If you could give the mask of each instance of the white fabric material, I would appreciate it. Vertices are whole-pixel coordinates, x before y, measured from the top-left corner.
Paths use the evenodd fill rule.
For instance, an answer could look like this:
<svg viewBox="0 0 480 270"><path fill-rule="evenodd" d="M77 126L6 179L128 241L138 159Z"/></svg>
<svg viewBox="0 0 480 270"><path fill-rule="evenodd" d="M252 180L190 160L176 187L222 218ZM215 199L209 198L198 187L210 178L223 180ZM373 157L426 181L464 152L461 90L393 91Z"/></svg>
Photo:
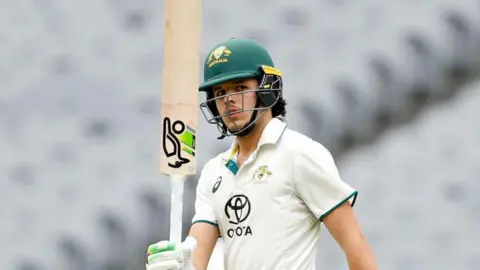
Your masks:
<svg viewBox="0 0 480 270"><path fill-rule="evenodd" d="M225 266L229 270L266 269L270 270L283 269L315 269L316 244L320 233L320 218L343 202L349 199L352 204L357 193L354 189L341 180L337 168L329 151L320 144L301 134L287 128L286 120L275 117L264 130L257 149L238 170L236 175L225 166L236 146L234 142L231 149L219 155L208 162L202 172L197 188L196 213L192 222L207 222L217 224L225 246ZM217 183L221 176L221 184Z"/></svg>

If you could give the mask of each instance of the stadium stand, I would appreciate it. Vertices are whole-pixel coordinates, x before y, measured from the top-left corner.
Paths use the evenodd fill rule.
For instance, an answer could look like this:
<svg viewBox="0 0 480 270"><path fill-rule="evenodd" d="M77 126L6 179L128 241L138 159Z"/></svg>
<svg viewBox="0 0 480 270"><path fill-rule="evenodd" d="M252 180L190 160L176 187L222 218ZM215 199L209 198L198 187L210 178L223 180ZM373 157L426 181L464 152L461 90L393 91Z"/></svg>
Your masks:
<svg viewBox="0 0 480 270"><path fill-rule="evenodd" d="M289 104L287 117L291 128L305 133L326 145L338 159L340 170L346 180L360 190L357 209L383 269L480 269L478 215L475 211L478 167L479 113L480 82L462 86L469 81L474 81L480 70L480 2L472 0L377 1L249 0L241 4L225 1L204 2L203 57L208 48L221 40L234 36L251 37L267 46L285 77L285 96ZM162 56L162 7L158 2L143 0L99 1L39 0L41 1L0 1L0 16L5 22L0 25L0 189L0 256L7 270L127 270L144 269L144 254L147 244L168 237L168 179L158 174L157 164ZM216 141L216 129L200 119L199 168L216 153L228 147L230 140ZM345 267L340 252L326 235L319 250L319 268L334 269ZM189 181L186 192L185 226L192 217L195 181Z"/></svg>
<svg viewBox="0 0 480 270"><path fill-rule="evenodd" d="M480 221L476 206L478 199L476 192L478 188L479 154L476 150L480 144L480 124L477 120L480 115L480 79L460 89L461 93L446 102L430 106L409 124L387 132L380 136L374 145L360 147L344 155L338 165L344 179L360 189L356 207L360 219L367 232L367 237L372 241L381 269L479 269L480 249L476 243L480 240L480 235L475 231ZM347 269L338 250L333 244L330 237L324 237L319 253L320 260L328 265L327 269Z"/></svg>

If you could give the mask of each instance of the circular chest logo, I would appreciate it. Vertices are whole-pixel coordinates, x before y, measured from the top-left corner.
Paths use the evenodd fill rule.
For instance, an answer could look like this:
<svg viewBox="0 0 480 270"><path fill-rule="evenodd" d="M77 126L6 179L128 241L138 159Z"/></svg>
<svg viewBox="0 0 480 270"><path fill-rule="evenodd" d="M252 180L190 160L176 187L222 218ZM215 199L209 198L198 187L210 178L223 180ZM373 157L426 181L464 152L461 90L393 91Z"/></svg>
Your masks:
<svg viewBox="0 0 480 270"><path fill-rule="evenodd" d="M243 195L234 195L234 196L230 198L227 202L225 206L225 214L231 224L235 224L236 225L244 221L248 218L249 215L251 210L251 204L247 196Z"/></svg>

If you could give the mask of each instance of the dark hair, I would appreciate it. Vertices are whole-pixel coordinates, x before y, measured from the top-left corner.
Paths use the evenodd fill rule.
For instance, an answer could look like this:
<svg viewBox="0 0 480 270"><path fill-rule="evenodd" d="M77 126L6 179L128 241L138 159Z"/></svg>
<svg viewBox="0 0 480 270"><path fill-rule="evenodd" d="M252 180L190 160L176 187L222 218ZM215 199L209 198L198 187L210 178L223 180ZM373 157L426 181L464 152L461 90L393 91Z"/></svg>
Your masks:
<svg viewBox="0 0 480 270"><path fill-rule="evenodd" d="M280 115L284 117L286 116L286 106L287 104L284 98L282 97L280 97L276 104L271 108L272 112L272 117L275 117Z"/></svg>

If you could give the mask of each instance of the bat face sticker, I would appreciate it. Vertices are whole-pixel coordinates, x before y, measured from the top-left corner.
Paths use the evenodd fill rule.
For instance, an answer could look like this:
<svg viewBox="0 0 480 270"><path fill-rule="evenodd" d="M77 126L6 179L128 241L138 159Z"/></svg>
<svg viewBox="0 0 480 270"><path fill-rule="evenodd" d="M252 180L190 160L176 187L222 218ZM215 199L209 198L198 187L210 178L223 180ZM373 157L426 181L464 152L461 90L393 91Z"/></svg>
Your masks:
<svg viewBox="0 0 480 270"><path fill-rule="evenodd" d="M180 168L181 166L190 162L189 156L195 157L195 132L192 128L188 126L183 122L179 120L173 122L169 117L165 117L163 121L163 149L165 154L168 159L168 166L172 168Z"/></svg>

